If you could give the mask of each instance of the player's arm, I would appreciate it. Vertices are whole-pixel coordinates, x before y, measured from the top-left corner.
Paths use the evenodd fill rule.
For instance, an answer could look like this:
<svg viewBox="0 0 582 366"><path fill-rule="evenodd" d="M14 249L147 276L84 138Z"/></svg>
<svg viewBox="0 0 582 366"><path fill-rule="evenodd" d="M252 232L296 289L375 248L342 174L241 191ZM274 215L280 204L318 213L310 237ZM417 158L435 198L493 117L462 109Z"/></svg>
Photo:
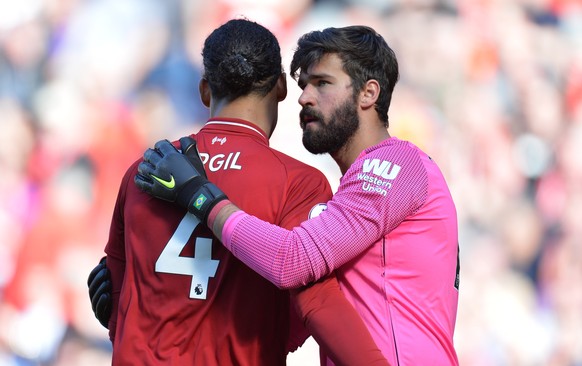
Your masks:
<svg viewBox="0 0 582 366"><path fill-rule="evenodd" d="M301 327L295 327L291 324L290 341L296 341L289 350L294 350L304 342L308 335L312 335L323 351L322 355L330 358L337 365L389 365L372 338L363 321L341 291L335 273L309 286L296 291L291 291L292 314L291 321L300 317ZM301 169L300 171L288 170L287 186L285 204L281 209L278 224L284 228L293 228L301 224L307 218L314 218L325 210L325 204L332 195L331 188L324 175L314 169Z"/></svg>
<svg viewBox="0 0 582 366"><path fill-rule="evenodd" d="M187 136L180 139L183 155L175 146L167 140L158 141L153 148L146 150L134 179L136 186L141 190L153 196L176 204L185 208L207 225L234 255L262 276L280 288L300 287L331 273L335 263L328 263L328 257L335 255L328 250L317 253L318 248L306 251L295 232L284 229L253 217L239 210L218 187L208 180L196 148L196 142ZM223 233L232 234L239 223L249 217L257 220L252 221L246 220L244 227L252 230L243 230L241 239L243 242L236 246L230 245L232 241L223 239ZM362 233L338 233L339 238L332 238L334 245L341 245ZM344 263L366 249L358 247L351 248L347 242L350 258L344 258ZM281 278L286 272L298 275L289 280ZM296 266L301 271L287 271L289 266ZM348 223L340 227L358 229ZM377 232L364 232L368 235L377 235ZM254 231L254 237L250 239L252 233L248 231ZM259 243L267 244L254 247ZM230 240L233 235L226 235ZM189 145L184 144L189 139Z"/></svg>
<svg viewBox="0 0 582 366"><path fill-rule="evenodd" d="M113 344L116 334L117 317L120 297L121 289L123 283L123 279L125 271L125 262L111 255L108 255L107 260L107 265L110 272L111 278L112 287L111 296L111 304L112 302L111 311L112 309L111 316L109 322L109 337Z"/></svg>
<svg viewBox="0 0 582 366"><path fill-rule="evenodd" d="M126 199L127 186L132 183L135 170L138 163L136 162L127 171L122 179L112 216L108 241L105 247L106 259L105 277L110 283L108 298L110 310L110 316L108 321L109 337L113 344L116 334L117 316L121 291L126 268L125 261L125 233L124 210Z"/></svg>
<svg viewBox="0 0 582 366"><path fill-rule="evenodd" d="M303 319L306 327L324 352L337 366L344 365L354 365L385 366L389 364L377 346L358 313L347 300L341 291L335 275L333 274L316 282L309 286L291 291L292 300L298 313Z"/></svg>
<svg viewBox="0 0 582 366"><path fill-rule="evenodd" d="M97 265L90 273L87 280L89 296L92 308L95 316L103 326L109 330L110 339L113 342L115 335L115 328L117 317L117 310L123 275L125 268L124 262L116 259L116 257L124 255L123 222L122 213L122 209L124 202L124 188L127 184L129 175L127 172L121 185L113 213L108 242L106 246L106 252L110 252L114 255L104 256Z"/></svg>
<svg viewBox="0 0 582 366"><path fill-rule="evenodd" d="M407 162L406 169L401 170L397 182L393 182L385 195L362 189L361 168L350 168L343 178L339 189L325 212L317 218L308 221L290 231L256 218L241 211L229 201L219 188L207 180L203 170L196 167L202 162L197 153L182 155L167 141L159 141L154 149L149 149L144 155L144 162L140 164L134 181L141 190L158 198L177 203L206 223L229 250L249 267L280 288L294 288L306 285L329 274L335 269L353 259L410 215L421 205L426 193L426 177L421 176L424 169L419 159ZM371 156L379 161L392 160L393 156Z"/></svg>

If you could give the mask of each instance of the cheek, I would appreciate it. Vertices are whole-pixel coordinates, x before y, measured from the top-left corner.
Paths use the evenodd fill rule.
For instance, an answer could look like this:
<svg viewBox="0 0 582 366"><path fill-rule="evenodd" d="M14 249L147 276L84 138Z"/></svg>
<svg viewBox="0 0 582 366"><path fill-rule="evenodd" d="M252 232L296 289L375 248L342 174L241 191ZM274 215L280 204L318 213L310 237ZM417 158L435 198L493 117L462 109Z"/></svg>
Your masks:
<svg viewBox="0 0 582 366"><path fill-rule="evenodd" d="M340 99L337 94L333 93L322 93L319 97L319 101L318 105L322 113L327 116L336 109L341 103Z"/></svg>

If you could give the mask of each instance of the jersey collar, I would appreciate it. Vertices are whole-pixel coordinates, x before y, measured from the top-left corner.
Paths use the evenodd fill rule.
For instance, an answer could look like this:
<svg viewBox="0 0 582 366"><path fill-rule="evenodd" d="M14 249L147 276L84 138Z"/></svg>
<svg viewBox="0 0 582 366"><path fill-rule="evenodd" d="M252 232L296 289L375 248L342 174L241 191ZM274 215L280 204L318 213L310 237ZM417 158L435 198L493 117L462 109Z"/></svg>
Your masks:
<svg viewBox="0 0 582 366"><path fill-rule="evenodd" d="M227 128L231 127L235 129L244 129L248 131L256 134L264 138L268 143L268 137L265 132L254 124L248 121L240 119L232 118L210 118L204 127L209 126L207 127L215 126L219 128Z"/></svg>

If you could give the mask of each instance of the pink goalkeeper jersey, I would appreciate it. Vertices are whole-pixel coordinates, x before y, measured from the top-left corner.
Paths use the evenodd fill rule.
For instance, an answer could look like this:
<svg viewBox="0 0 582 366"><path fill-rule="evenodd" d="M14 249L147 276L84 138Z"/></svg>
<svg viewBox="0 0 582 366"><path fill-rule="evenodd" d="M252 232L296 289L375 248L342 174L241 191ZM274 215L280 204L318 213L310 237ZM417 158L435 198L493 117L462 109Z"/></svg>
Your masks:
<svg viewBox="0 0 582 366"><path fill-rule="evenodd" d="M394 138L390 138L362 152L342 178L338 190L323 213L290 231L274 226L242 212L236 213L228 219L222 232L224 244L242 261L281 288L293 288L309 283L335 270L345 295L363 318L377 344L392 365L457 365L458 361L453 344L453 336L457 311L459 278L458 235L456 209L442 173L432 159L411 143Z"/></svg>

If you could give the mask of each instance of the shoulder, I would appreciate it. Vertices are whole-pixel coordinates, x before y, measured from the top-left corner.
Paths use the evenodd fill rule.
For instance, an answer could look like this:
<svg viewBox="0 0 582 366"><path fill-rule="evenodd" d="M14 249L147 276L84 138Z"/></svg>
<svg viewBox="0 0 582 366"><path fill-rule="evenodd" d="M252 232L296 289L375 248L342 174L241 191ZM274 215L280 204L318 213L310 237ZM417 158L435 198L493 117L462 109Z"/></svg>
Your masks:
<svg viewBox="0 0 582 366"><path fill-rule="evenodd" d="M423 151L411 142L395 138L391 138L381 143L366 150L365 157L369 157L388 158L403 164L408 163L410 164L421 163L422 157L427 155Z"/></svg>
<svg viewBox="0 0 582 366"><path fill-rule="evenodd" d="M323 180L327 181L324 174L316 168L288 155L277 150L271 148L272 153L274 158L278 160L283 168L287 171L289 178L305 178Z"/></svg>
<svg viewBox="0 0 582 366"><path fill-rule="evenodd" d="M425 169L423 161L427 155L415 145L407 141L392 138L367 149L357 158L348 171L353 174L371 174L384 179L392 180L399 176L401 176L407 171L415 176L421 174Z"/></svg>
<svg viewBox="0 0 582 366"><path fill-rule="evenodd" d="M307 200L311 197L315 199L316 203L325 202L332 197L332 192L331 187L327 178L322 172L314 167L276 150L273 150L273 153L279 161L284 172L286 189L290 196L296 196L303 200Z"/></svg>
<svg viewBox="0 0 582 366"><path fill-rule="evenodd" d="M425 154L413 144L399 139L392 138L365 150L353 163L341 180L340 189L347 193L362 194L366 197L377 199L383 199L383 197L406 196L420 204L425 196L428 189L428 174L424 159Z"/></svg>
<svg viewBox="0 0 582 366"><path fill-rule="evenodd" d="M135 176L138 172L138 166L143 160L142 156L140 158L133 162L127 169L122 178L121 184L121 188L127 191L128 185L130 188L133 184Z"/></svg>

